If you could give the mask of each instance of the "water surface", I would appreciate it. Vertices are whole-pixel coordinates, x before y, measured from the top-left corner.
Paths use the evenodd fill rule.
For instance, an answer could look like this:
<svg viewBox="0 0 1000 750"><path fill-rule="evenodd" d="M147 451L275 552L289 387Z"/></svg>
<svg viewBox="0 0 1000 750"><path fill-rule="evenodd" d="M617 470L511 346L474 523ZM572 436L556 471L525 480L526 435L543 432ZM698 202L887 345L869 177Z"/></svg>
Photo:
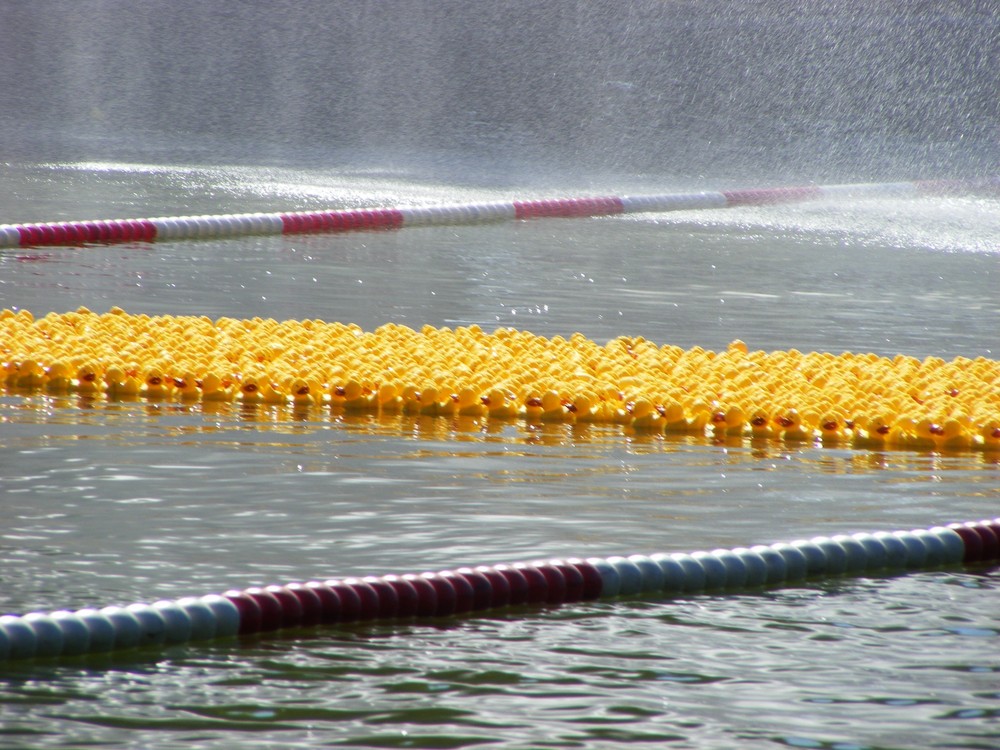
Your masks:
<svg viewBox="0 0 1000 750"><path fill-rule="evenodd" d="M326 409L188 405L9 394L0 399L5 612L144 601L315 577L417 571L541 557L707 549L850 531L917 527L996 515L998 462L993 454L855 450L780 443L634 436L615 426L497 424L463 419L346 417ZM797 589L670 601L603 602L430 623L333 628L260 641L180 647L164 652L7 666L0 715L11 748L91 744L102 747L259 746L573 747L625 742L705 747L763 743L797 747L988 746L998 713L994 571L956 570L910 576L821 582ZM44 312L118 305L133 313L340 320L372 329L380 324L514 326L549 336L581 332L600 341L625 333L663 343L719 349L737 337L758 348L996 357L995 254L989 246L1000 209L994 200L951 198L492 225L3 252L0 305ZM71 167L74 180L108 189L107 174L170 201L162 171L124 165ZM206 185L241 184L219 203L240 206L268 185L275 205L289 199L266 170L252 179L241 169L216 169ZM436 190L388 179L362 202L432 201ZM352 205L335 174L303 204ZM908 219L903 230L883 216L887 207ZM479 188L453 191L451 200L478 199ZM33 167L57 179L66 165Z"/></svg>
<svg viewBox="0 0 1000 750"><path fill-rule="evenodd" d="M5 5L0 222L414 205L553 196L656 193L765 185L995 176L998 122L995 1L948 6L753 2L425 4L313 3L43 1ZM911 528L999 515L998 456L981 452L866 451L802 444L633 436L614 426L486 424L469 420L344 417L328 410L172 404L6 394L0 396L0 613L146 601L318 577L417 571L524 559L709 549L843 532ZM142 652L0 666L0 748L610 747L985 748L1000 744L997 570L958 568L904 576L830 580L787 589L670 600L606 601L443 620L332 628ZM739 337L751 348L998 358L1000 201L963 196L339 234L0 251L0 307L58 312L119 306L131 313L338 320L373 329L383 324L513 326L542 335L641 336L657 343L720 350Z"/></svg>

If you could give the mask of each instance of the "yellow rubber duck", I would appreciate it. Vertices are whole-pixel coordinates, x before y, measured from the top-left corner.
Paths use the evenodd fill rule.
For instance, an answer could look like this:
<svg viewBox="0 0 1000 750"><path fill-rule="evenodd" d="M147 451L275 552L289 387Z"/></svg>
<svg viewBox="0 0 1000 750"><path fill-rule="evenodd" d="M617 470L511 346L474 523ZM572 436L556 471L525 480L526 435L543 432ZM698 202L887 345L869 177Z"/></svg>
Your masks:
<svg viewBox="0 0 1000 750"><path fill-rule="evenodd" d="M438 416L455 416L458 412L458 393L449 392L449 389L439 389L438 400Z"/></svg>
<svg viewBox="0 0 1000 750"><path fill-rule="evenodd" d="M264 395L262 385L263 378L255 375L250 375L243 378L240 384L236 398L241 402L247 404L259 404L264 402Z"/></svg>
<svg viewBox="0 0 1000 750"><path fill-rule="evenodd" d="M648 399L641 398L632 403L631 409L632 419L631 427L638 432L649 433L662 433L664 430L664 420L654 406Z"/></svg>
<svg viewBox="0 0 1000 750"><path fill-rule="evenodd" d="M441 406L439 402L439 392L437 387L433 385L428 385L421 389L417 397L420 405L418 413L423 416L438 416L441 412Z"/></svg>
<svg viewBox="0 0 1000 750"><path fill-rule="evenodd" d="M600 421L607 423L627 424L631 419L631 415L627 411L622 391L617 386L605 384L598 387L596 393L599 400L598 407L600 414Z"/></svg>
<svg viewBox="0 0 1000 750"><path fill-rule="evenodd" d="M689 417L689 427L688 432L698 435L704 435L712 417L712 408L705 401L695 400L688 409Z"/></svg>
<svg viewBox="0 0 1000 750"><path fill-rule="evenodd" d="M907 444L907 447L920 450L932 450L937 448L944 433L942 427L936 422L929 418L925 418L916 422L914 426L913 431Z"/></svg>
<svg viewBox="0 0 1000 750"><path fill-rule="evenodd" d="M690 427L690 423L683 405L676 401L673 401L661 407L661 415L664 421L664 431L672 433L687 433Z"/></svg>
<svg viewBox="0 0 1000 750"><path fill-rule="evenodd" d="M64 362L60 361L56 361L49 366L46 372L46 380L45 387L49 392L58 393L64 393L71 390L72 384L70 366Z"/></svg>
<svg viewBox="0 0 1000 750"><path fill-rule="evenodd" d="M416 386L412 385L407 385L403 390L401 396L403 407L403 412L407 414L419 414L421 407L420 392Z"/></svg>
<svg viewBox="0 0 1000 750"><path fill-rule="evenodd" d="M775 437L776 433L776 429L772 426L772 419L766 410L761 408L756 408L752 410L748 423L750 424L751 437L757 439L769 439Z"/></svg>
<svg viewBox="0 0 1000 750"><path fill-rule="evenodd" d="M16 388L28 390L36 390L43 387L45 379L45 372L43 367L38 363L32 359L26 359L17 365L16 375L14 385Z"/></svg>
<svg viewBox="0 0 1000 750"><path fill-rule="evenodd" d="M537 422L541 421L544 410L541 395L537 390L528 391L523 403L523 417L530 422Z"/></svg>
<svg viewBox="0 0 1000 750"><path fill-rule="evenodd" d="M4 384L6 388L12 388L16 387L16 382L20 368L20 363L15 361L8 361L3 364L3 370Z"/></svg>
<svg viewBox="0 0 1000 750"><path fill-rule="evenodd" d="M76 376L72 382L73 390L85 394L97 394L103 390L102 375L102 368L98 365L90 362L86 362L77 367Z"/></svg>
<svg viewBox="0 0 1000 750"><path fill-rule="evenodd" d="M886 437L885 442L888 445L900 447L905 447L910 445L913 439L915 432L915 423L913 419L903 416L897 416L892 422L890 430Z"/></svg>
<svg viewBox="0 0 1000 750"><path fill-rule="evenodd" d="M488 415L491 419L512 419L518 417L518 411L517 406L510 394L501 388L493 388L488 393L483 402L487 409Z"/></svg>
<svg viewBox="0 0 1000 750"><path fill-rule="evenodd" d="M982 440L982 445L985 450L992 451L1000 451L1000 419L990 419L981 426L979 433Z"/></svg>
<svg viewBox="0 0 1000 750"><path fill-rule="evenodd" d="M345 410L354 411L368 411L377 406L378 402L377 396L363 386L358 380L350 379L344 384L343 399L343 406Z"/></svg>
<svg viewBox="0 0 1000 750"><path fill-rule="evenodd" d="M205 375L201 381L201 395L202 401L209 402L229 402L234 400L236 395L236 389L232 383L225 380L215 373L211 372Z"/></svg>
<svg viewBox="0 0 1000 750"><path fill-rule="evenodd" d="M173 384L172 379L168 378L159 367L153 366L148 369L144 374L141 395L146 398L150 399L161 400L168 398L171 394L173 390Z"/></svg>
<svg viewBox="0 0 1000 750"><path fill-rule="evenodd" d="M541 404L542 412L541 417L542 421L557 422L569 422L573 421L573 413L567 409L560 396L556 391L549 389L541 396Z"/></svg>
<svg viewBox="0 0 1000 750"><path fill-rule="evenodd" d="M734 437L742 435L746 424L745 416L743 410L738 406L732 406L726 410L718 409L713 411L710 422L713 433L716 437Z"/></svg>
<svg viewBox="0 0 1000 750"><path fill-rule="evenodd" d="M849 438L847 422L842 415L828 412L821 417L818 422L819 434L820 440L825 444L834 444L845 441Z"/></svg>
<svg viewBox="0 0 1000 750"><path fill-rule="evenodd" d="M793 408L775 417L774 420L778 427L778 434L781 439L788 441L802 442L812 440L814 436L812 431L804 424L801 416L797 410Z"/></svg>
<svg viewBox="0 0 1000 750"><path fill-rule="evenodd" d="M458 392L457 397L458 414L461 416L474 417L482 417L487 413L487 409L478 390L467 385Z"/></svg>
<svg viewBox="0 0 1000 750"><path fill-rule="evenodd" d="M202 392L199 381L192 372L186 371L180 378L172 378L176 396L183 401L191 401L200 400L202 396Z"/></svg>
<svg viewBox="0 0 1000 750"><path fill-rule="evenodd" d="M390 413L396 413L402 410L403 400L396 385L392 383L383 383L378 387L377 396L378 407L381 412Z"/></svg>
<svg viewBox="0 0 1000 750"><path fill-rule="evenodd" d="M343 409L346 401L346 396L345 381L338 378L336 382L329 387L327 393L327 399L330 406L336 409Z"/></svg>
<svg viewBox="0 0 1000 750"><path fill-rule="evenodd" d="M972 448L974 444L974 436L969 430L969 425L963 420L952 418L945 421L942 426L942 433L940 437L939 447L946 450L966 450Z"/></svg>
<svg viewBox="0 0 1000 750"><path fill-rule="evenodd" d="M112 398L137 398L141 391L142 383L138 378L121 367L117 366L111 366L105 371L103 378L107 395Z"/></svg>
<svg viewBox="0 0 1000 750"><path fill-rule="evenodd" d="M599 414L599 409L595 405L596 397L590 393L581 393L574 398L571 405L566 408L573 414L574 421L580 423L590 423L598 420Z"/></svg>
<svg viewBox="0 0 1000 750"><path fill-rule="evenodd" d="M883 448L887 442L892 429L892 419L885 416L877 416L869 420L865 417L859 417L855 419L855 430L853 444L858 447L877 448Z"/></svg>
<svg viewBox="0 0 1000 750"><path fill-rule="evenodd" d="M292 403L297 406L310 406L316 404L318 394L314 392L307 381L304 378L298 377L291 380L287 389L287 392Z"/></svg>
<svg viewBox="0 0 1000 750"><path fill-rule="evenodd" d="M278 383L276 383L272 378L268 377L258 382L260 395L263 403L270 404L279 404L288 403L292 400L287 390Z"/></svg>

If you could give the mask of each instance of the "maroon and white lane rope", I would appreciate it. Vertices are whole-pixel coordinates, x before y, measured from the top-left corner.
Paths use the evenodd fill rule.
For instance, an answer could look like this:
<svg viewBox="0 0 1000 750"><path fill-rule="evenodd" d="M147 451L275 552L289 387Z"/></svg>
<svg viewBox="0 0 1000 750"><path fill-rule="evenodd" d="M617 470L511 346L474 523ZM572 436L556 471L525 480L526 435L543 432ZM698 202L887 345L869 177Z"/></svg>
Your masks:
<svg viewBox="0 0 1000 750"><path fill-rule="evenodd" d="M440 618L520 605L551 605L627 596L673 596L748 591L826 577L850 575L890 574L960 565L990 565L1000 562L1000 518L908 531L845 534L764 545L683 553L577 558L459 568L448 571L309 581L245 589L175 600L0 616L0 660L70 656L185 643L228 637L362 621Z"/></svg>
<svg viewBox="0 0 1000 750"><path fill-rule="evenodd" d="M299 234L338 231L392 229L415 226L473 224L539 218L595 217L622 214L772 205L821 200L899 198L933 195L1000 194L1000 178L981 180L944 180L762 188L635 196L571 197L414 207L239 214L7 224L0 224L0 247L72 246L90 244L186 240L257 235Z"/></svg>

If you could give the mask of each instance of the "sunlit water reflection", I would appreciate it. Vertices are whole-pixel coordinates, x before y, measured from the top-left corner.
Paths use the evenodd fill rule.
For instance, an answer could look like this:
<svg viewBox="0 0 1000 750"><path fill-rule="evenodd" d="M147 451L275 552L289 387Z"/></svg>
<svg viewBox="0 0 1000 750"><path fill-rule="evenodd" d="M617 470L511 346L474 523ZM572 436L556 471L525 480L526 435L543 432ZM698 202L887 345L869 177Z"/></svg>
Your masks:
<svg viewBox="0 0 1000 750"><path fill-rule="evenodd" d="M996 515L998 458L990 453L876 452L798 444L639 436L614 426L535 425L432 418L348 416L326 409L193 405L9 394L0 399L0 473L3 483L3 610L20 612L154 599L323 576L415 571L540 557L708 549L845 531L908 528ZM325 746L454 747L485 743L514 747L601 746L616 742L722 747L762 742L793 747L988 746L998 710L994 571L967 570L819 583L796 589L674 601L605 602L433 623L333 628L268 639L45 664L8 664L0 681L0 745L19 747ZM625 333L663 343L719 349L737 337L757 348L997 357L999 321L992 240L1000 211L996 202L930 199L890 205L903 224L883 218L884 205L810 205L709 213L124 246L5 251L0 256L0 305L44 312L120 305L130 312L327 319L361 324L517 326L546 336L579 331L600 341ZM253 204L244 172L216 172L212 191L233 180L220 211L281 203L281 189ZM360 190L370 203L435 199L393 184ZM120 173L172 205L159 170ZM74 179L107 189L107 171L80 166ZM148 209L117 199L109 204L123 215ZM451 200L479 199L481 191L452 191ZM351 206L348 195L315 197ZM939 217L964 214L968 221L949 224Z"/></svg>

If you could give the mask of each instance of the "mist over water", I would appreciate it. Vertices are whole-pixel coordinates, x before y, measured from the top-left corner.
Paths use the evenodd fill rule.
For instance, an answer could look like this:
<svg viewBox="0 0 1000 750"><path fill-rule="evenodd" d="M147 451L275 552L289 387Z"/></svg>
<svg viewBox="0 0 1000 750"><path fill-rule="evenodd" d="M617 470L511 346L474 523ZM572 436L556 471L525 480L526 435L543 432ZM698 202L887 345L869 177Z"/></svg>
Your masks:
<svg viewBox="0 0 1000 750"><path fill-rule="evenodd" d="M7 161L22 153L50 158L197 163L244 163L417 172L454 182L579 182L583 175L634 172L687 179L750 182L988 175L995 171L1000 137L1000 15L997 1L944 4L799 1L643 0L633 3L589 2L306 2L226 3L191 0L138 4L121 0L47 0L4 4L0 11L6 48L0 62L6 105L0 115Z"/></svg>

